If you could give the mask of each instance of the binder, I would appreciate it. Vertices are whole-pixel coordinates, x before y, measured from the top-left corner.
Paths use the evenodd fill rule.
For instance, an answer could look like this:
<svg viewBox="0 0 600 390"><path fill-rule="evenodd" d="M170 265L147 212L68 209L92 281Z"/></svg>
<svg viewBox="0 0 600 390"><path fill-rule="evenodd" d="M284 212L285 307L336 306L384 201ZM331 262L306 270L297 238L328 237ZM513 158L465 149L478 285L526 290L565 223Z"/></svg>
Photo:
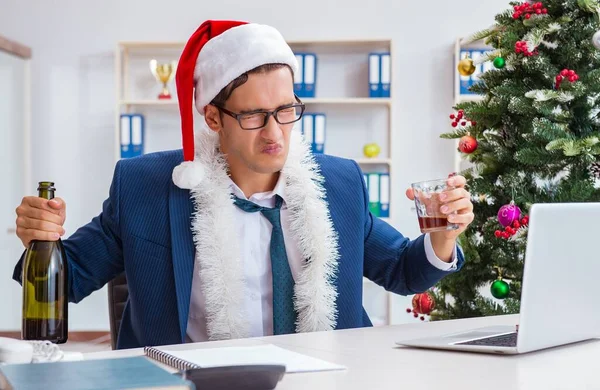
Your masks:
<svg viewBox="0 0 600 390"><path fill-rule="evenodd" d="M482 69L483 74L484 73L491 70L495 69L494 64L493 66L493 61L487 61L482 64L483 68ZM493 52L493 50L489 50L484 52L484 56L485 54L486 56L492 52Z"/></svg>
<svg viewBox="0 0 600 390"><path fill-rule="evenodd" d="M309 146L311 150L314 150L314 118L312 114L304 114L302 119L303 125L302 124L303 130L303 134L305 141Z"/></svg>
<svg viewBox="0 0 600 390"><path fill-rule="evenodd" d="M304 122L303 117L302 119L295 123L294 126L294 130L299 131L303 139L304 137L304 125L303 127Z"/></svg>
<svg viewBox="0 0 600 390"><path fill-rule="evenodd" d="M369 53L369 97L376 98L381 96L381 80L380 76L381 72L380 55L376 53Z"/></svg>
<svg viewBox="0 0 600 390"><path fill-rule="evenodd" d="M308 98L314 98L316 91L316 73L317 59L315 53L304 53L304 63L303 68L304 72L303 76L304 86L303 97Z"/></svg>
<svg viewBox="0 0 600 390"><path fill-rule="evenodd" d="M313 114L314 120L314 132L313 136L314 140L314 144L313 153L322 154L324 153L326 129L325 130L326 124L326 120L325 114L319 113Z"/></svg>
<svg viewBox="0 0 600 390"><path fill-rule="evenodd" d="M384 53L380 55L381 71L381 97L386 98L390 98L391 78L391 58L390 53Z"/></svg>
<svg viewBox="0 0 600 390"><path fill-rule="evenodd" d="M472 74L470 78L471 78L470 82L471 86L477 83L481 80L480 77L483 72L483 64L475 64L475 70L473 74ZM471 58L475 61L479 59L484 55L484 51L475 49L471 51ZM471 94L473 94L472 91Z"/></svg>
<svg viewBox="0 0 600 390"><path fill-rule="evenodd" d="M131 136L131 115L127 114L121 114L120 119L120 140L121 154L121 158L127 158L131 157L132 153Z"/></svg>
<svg viewBox="0 0 600 390"><path fill-rule="evenodd" d="M380 192L379 173L369 173L369 181L368 185L369 191L369 210L374 216L379 217L380 215Z"/></svg>
<svg viewBox="0 0 600 390"><path fill-rule="evenodd" d="M294 75L294 91L297 96L302 97L304 93L304 58L304 54L300 53L296 53L295 56L298 63L298 71Z"/></svg>
<svg viewBox="0 0 600 390"><path fill-rule="evenodd" d="M381 206L380 211L380 217L385 218L390 218L390 180L389 173L380 173L380 202Z"/></svg>
<svg viewBox="0 0 600 390"><path fill-rule="evenodd" d="M131 157L139 156L144 153L144 119L142 115L138 114L132 114L131 117Z"/></svg>

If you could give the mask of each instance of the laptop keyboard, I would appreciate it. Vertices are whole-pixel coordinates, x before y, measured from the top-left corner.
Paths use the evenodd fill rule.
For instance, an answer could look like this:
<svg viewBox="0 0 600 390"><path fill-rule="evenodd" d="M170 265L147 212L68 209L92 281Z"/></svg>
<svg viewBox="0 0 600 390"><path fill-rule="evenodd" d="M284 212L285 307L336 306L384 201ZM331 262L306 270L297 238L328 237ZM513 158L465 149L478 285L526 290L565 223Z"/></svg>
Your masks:
<svg viewBox="0 0 600 390"><path fill-rule="evenodd" d="M517 343L517 332L512 333L484 338L480 339L463 342L456 343L456 345L467 345L490 346L512 347L516 347Z"/></svg>

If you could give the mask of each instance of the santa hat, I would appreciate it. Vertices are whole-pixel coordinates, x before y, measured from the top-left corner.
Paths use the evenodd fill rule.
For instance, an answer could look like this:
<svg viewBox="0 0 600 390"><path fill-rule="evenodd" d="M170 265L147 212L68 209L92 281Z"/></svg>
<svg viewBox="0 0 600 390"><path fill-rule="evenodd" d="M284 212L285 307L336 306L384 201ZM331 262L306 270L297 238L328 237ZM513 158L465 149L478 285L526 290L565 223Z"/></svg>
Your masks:
<svg viewBox="0 0 600 390"><path fill-rule="evenodd" d="M272 63L288 64L296 74L298 66L294 53L281 35L275 28L265 25L236 21L216 21L210 20L203 23L188 40L179 60L176 75L176 82L181 120L184 161L173 170L173 181L178 187L188 189L196 187L203 180L204 172L202 165L195 160L193 118L193 100L195 96L195 106L200 114L204 116L204 107L210 103L218 93L232 81L244 73L261 65Z"/></svg>

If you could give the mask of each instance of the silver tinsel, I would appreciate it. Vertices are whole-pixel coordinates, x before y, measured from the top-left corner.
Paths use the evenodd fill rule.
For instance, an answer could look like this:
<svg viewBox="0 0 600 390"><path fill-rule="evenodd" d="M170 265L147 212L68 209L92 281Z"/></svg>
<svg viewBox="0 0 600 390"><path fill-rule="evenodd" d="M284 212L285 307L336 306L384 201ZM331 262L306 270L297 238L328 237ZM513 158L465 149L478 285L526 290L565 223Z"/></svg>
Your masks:
<svg viewBox="0 0 600 390"><path fill-rule="evenodd" d="M592 163L589 169L591 174L597 179L600 179L600 162L595 162L593 163Z"/></svg>

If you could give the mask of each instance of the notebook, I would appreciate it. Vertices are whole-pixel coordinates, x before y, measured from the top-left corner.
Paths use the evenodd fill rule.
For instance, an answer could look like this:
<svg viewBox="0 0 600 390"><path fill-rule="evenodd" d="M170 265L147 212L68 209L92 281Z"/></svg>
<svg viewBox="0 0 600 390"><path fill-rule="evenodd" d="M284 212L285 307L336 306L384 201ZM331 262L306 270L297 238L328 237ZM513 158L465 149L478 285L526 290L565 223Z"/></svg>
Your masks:
<svg viewBox="0 0 600 390"><path fill-rule="evenodd" d="M285 365L286 373L320 371L339 370L344 370L346 367L281 348L271 344L257 346L235 347L207 348L187 350L176 350L163 347L148 347L144 349L146 355L164 364L179 370L183 370L199 368L262 364L270 364Z"/></svg>
<svg viewBox="0 0 600 390"><path fill-rule="evenodd" d="M168 372L143 356L125 358L73 361L64 361L37 363L15 364L0 365L0 389L5 390L13 389L18 390L91 390L132 389L152 389L156 388L174 390L195 390L194 384Z"/></svg>

